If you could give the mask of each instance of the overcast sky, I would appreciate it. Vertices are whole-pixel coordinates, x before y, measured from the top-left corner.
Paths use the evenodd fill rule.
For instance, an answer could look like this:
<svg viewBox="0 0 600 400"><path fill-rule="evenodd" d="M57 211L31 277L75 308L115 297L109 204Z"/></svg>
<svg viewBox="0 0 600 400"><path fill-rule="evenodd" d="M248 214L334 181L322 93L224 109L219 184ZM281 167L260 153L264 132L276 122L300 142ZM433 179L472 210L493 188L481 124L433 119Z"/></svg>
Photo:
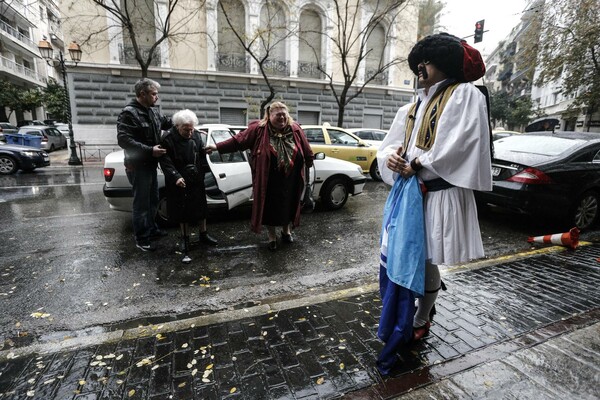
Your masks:
<svg viewBox="0 0 600 400"><path fill-rule="evenodd" d="M475 23L480 20L485 20L484 30L483 41L477 44L473 44L473 37L466 38L467 42L478 49L485 56L489 55L495 48L498 43L506 38L514 26L516 26L520 20L521 14L528 4L527 0L442 0L446 3L439 23L445 28L447 32L462 38L474 34Z"/></svg>

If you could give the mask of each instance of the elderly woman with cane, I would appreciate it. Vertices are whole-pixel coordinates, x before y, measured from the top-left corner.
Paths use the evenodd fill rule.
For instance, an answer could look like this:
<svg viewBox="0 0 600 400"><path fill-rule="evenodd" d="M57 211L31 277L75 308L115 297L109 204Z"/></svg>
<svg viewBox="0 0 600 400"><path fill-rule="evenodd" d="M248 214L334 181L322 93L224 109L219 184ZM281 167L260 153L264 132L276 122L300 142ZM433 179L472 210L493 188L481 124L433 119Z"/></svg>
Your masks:
<svg viewBox="0 0 600 400"><path fill-rule="evenodd" d="M162 139L161 145L167 152L160 160L160 164L164 173L167 193L167 207L169 219L180 224L182 239L180 248L184 255L181 261L186 264L192 261L189 256L190 236L189 224L194 223L199 223L199 237L201 242L211 245L216 245L217 241L207 233L206 223L207 205L204 182L204 172L210 172L200 133L193 127L199 123L196 115L191 111L186 109L175 113L172 118L174 126Z"/></svg>

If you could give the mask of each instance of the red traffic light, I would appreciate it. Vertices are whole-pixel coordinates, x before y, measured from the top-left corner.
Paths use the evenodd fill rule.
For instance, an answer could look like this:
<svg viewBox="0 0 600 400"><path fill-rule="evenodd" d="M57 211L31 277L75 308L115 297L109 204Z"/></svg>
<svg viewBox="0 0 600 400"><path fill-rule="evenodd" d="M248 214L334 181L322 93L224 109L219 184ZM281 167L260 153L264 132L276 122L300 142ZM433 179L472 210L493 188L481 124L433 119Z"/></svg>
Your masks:
<svg viewBox="0 0 600 400"><path fill-rule="evenodd" d="M474 37L474 43L478 43L482 41L482 39L484 31L484 24L485 20L481 20L476 22L475 26Z"/></svg>

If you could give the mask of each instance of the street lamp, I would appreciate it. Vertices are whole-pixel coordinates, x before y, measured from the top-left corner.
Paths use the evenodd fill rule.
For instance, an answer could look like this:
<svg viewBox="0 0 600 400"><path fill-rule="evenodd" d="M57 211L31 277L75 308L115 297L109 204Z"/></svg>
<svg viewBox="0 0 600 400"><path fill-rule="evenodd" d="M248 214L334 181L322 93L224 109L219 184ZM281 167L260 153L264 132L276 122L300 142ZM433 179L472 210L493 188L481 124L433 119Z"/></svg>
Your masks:
<svg viewBox="0 0 600 400"><path fill-rule="evenodd" d="M67 69L65 60L63 56L63 52L59 50L59 57L58 61L61 69L65 91L65 99L67 119L69 130L69 137L70 157L68 163L70 165L82 165L82 162L77 155L76 147L74 139L74 135L72 125L72 118L69 91L67 83ZM41 55L46 61L48 65L52 65L50 62L54 60L53 53L53 49L50 43L45 38L39 42L38 47ZM82 52L79 45L73 41L68 47L68 49L71 59L76 65L81 60Z"/></svg>

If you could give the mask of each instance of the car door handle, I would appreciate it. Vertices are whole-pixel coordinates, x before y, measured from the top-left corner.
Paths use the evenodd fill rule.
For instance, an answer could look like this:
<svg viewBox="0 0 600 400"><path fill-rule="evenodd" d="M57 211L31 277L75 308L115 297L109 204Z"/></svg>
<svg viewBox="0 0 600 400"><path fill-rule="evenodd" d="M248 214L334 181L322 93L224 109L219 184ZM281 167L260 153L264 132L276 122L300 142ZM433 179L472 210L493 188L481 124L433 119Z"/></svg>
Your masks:
<svg viewBox="0 0 600 400"><path fill-rule="evenodd" d="M220 173L219 176L220 179L225 179L226 177L226 173Z"/></svg>

